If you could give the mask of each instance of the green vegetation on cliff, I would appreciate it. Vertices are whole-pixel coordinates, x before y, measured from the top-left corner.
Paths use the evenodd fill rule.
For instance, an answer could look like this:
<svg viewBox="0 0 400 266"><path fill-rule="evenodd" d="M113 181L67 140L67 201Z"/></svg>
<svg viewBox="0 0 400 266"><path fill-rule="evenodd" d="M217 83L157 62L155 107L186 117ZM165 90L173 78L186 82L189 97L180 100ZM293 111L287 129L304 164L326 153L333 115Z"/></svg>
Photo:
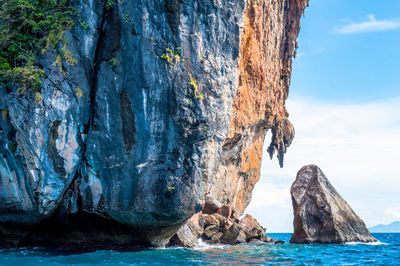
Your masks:
<svg viewBox="0 0 400 266"><path fill-rule="evenodd" d="M63 46L58 53L54 64L60 65L60 71L62 71L62 57L70 64L77 62L71 52L66 48L67 42L64 36L65 32L73 27L75 23L74 19L77 13L68 0L0 0L0 84L9 87L17 87L20 94L30 88L38 93L40 90L41 79L44 75L44 71L36 66L36 56L39 52L43 53L47 51L49 47L56 48L57 43L62 42ZM35 97L36 102L41 97Z"/></svg>

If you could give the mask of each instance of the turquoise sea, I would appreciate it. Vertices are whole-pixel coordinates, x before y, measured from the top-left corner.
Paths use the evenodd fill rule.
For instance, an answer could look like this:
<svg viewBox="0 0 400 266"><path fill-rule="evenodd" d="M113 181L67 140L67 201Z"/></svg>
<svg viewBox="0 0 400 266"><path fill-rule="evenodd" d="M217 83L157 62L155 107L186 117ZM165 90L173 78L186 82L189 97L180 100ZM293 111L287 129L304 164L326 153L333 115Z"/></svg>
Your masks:
<svg viewBox="0 0 400 266"><path fill-rule="evenodd" d="M322 245L318 244L308 245L285 244L271 245L263 245L213 246L203 245L193 250L181 248L153 249L137 252L98 251L89 253L70 253L65 251L34 248L26 248L6 250L0 250L0 265L102 265L204 265L208 264L221 265L235 264L240 265L268 265L272 264L299 265L319 264L328 265L358 265L362 264L379 265L400 265L400 233L381 233L373 235L380 241L372 244L350 243L342 245ZM288 242L291 234L268 234L276 239L280 239Z"/></svg>

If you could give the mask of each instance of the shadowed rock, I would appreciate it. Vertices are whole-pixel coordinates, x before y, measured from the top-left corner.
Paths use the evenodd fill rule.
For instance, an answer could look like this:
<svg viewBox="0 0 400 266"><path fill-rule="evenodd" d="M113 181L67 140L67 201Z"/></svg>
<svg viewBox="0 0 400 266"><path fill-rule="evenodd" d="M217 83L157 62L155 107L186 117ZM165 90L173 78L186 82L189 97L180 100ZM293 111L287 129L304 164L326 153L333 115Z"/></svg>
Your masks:
<svg viewBox="0 0 400 266"><path fill-rule="evenodd" d="M229 226L225 232L220 239L222 243L229 244L234 244L245 243L246 241L246 236L244 232L241 227L236 224L232 224L234 225Z"/></svg>
<svg viewBox="0 0 400 266"><path fill-rule="evenodd" d="M180 246L192 248L198 244L198 239L201 239L209 244L231 244L231 245L244 243L248 243L260 245L267 243L271 243L275 244L279 243L283 243L283 241L277 241L270 237L265 235L265 228L262 227L255 218L248 214L240 220L229 214L230 218L229 218L218 213L211 214L197 213L185 223L171 239L168 245L171 246ZM227 210L230 208L223 207L217 210ZM232 210L226 213L232 214Z"/></svg>
<svg viewBox="0 0 400 266"><path fill-rule="evenodd" d="M292 203L294 210L294 233L291 238L290 243L340 243L356 241L365 242L374 242L376 240L369 232L361 218L356 215L352 209L333 187L319 167L315 165L309 165L304 167L297 173L297 177L291 188Z"/></svg>
<svg viewBox="0 0 400 266"><path fill-rule="evenodd" d="M240 220L239 225L242 226L246 236L246 240L249 241L252 239L263 239L265 236L265 228L262 227L255 218L248 214L247 213L245 217L244 218ZM267 241L265 242L269 242L271 241Z"/></svg>

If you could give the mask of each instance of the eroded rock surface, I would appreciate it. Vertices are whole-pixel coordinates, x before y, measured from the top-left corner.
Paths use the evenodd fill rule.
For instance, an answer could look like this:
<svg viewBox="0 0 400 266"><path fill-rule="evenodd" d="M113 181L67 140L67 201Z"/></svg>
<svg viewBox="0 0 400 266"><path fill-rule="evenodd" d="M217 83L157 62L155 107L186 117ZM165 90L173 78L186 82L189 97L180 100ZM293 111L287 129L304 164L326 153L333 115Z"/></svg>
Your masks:
<svg viewBox="0 0 400 266"><path fill-rule="evenodd" d="M376 240L369 232L361 218L356 215L352 209L333 187L319 167L315 165L308 165L299 170L295 181L292 185L291 190L292 202L294 210L294 233L291 238L290 243L338 243L358 241L363 242L374 242Z"/></svg>
<svg viewBox="0 0 400 266"><path fill-rule="evenodd" d="M214 201L230 206L239 217L250 201L253 188L258 180L264 138L267 130L272 130L273 138L269 151L271 155L277 150L280 161L295 135L284 106L288 93L291 69L302 12L308 0L188 0L164 0L113 1L111 9L105 0L74 1L80 17L74 28L65 34L68 50L75 56L76 64L62 63L62 71L54 62L63 45L59 44L44 54L38 52L37 63L46 73L41 86L42 103L34 103L34 95L30 90L20 96L16 91L0 87L0 107L5 115L0 121L0 242L2 246L43 245L50 242L62 244L62 235L44 234L45 223L55 228L63 226L65 234L76 235L76 241L85 246L79 234L88 234L80 219L90 219L101 225L95 227L111 244L114 233L101 224L110 223L132 238L124 242L115 237L115 243L122 245L135 242L158 246L164 245L191 216L201 211L207 201L211 207ZM171 62L160 57L167 53L167 48L180 55Z"/></svg>
<svg viewBox="0 0 400 266"><path fill-rule="evenodd" d="M278 241L266 235L265 227L264 229L255 218L248 214L240 220L236 218L232 209L228 206L224 205L216 213L212 214L199 213L195 215L185 223L171 239L169 243L170 246L179 246L192 248L199 244L200 239L210 244L228 244L232 245L246 243L282 243L282 241ZM227 213L227 209L231 209Z"/></svg>
<svg viewBox="0 0 400 266"><path fill-rule="evenodd" d="M240 51L238 75L238 85L232 105L232 111L228 135L224 141L217 166L212 168L215 172L211 172L208 179L206 192L209 197L231 206L241 215L250 202L253 188L260 178L260 169L265 136L268 130L272 130L272 137L268 152L271 158L276 151L282 167L286 150L294 138L294 129L288 118L289 114L285 107L285 102L288 96L289 85L293 59L297 45L296 39L300 29L300 19L304 9L308 4L308 0L260 0L245 0L244 23L240 39Z"/></svg>

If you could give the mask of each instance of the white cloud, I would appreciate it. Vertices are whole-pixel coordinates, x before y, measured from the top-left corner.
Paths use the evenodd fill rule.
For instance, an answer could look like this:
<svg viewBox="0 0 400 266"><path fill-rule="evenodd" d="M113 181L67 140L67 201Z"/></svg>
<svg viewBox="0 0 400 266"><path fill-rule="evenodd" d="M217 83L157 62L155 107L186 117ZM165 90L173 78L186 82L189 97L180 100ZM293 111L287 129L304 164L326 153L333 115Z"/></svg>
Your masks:
<svg viewBox="0 0 400 266"><path fill-rule="evenodd" d="M342 104L292 98L287 102L290 118L296 129L296 136L285 157L285 165L283 169L279 168L277 160L270 161L265 151L269 142L270 134L267 135L261 172L261 179L255 188L252 201L247 209L247 213L254 213L259 222L273 231L292 231L292 210L289 190L298 170L304 165L312 163L320 166L332 184L355 211L358 215L362 217L368 226L390 223L399 218L394 214L397 210L392 206L400 206L399 188L400 187L400 98L364 104Z"/></svg>
<svg viewBox="0 0 400 266"><path fill-rule="evenodd" d="M400 29L400 21L399 19L395 19L377 20L373 14L371 14L367 16L368 20L363 22L355 23L353 22L346 25L341 26L335 29L334 28L334 33L341 34L351 34L356 33L373 32L388 31Z"/></svg>
<svg viewBox="0 0 400 266"><path fill-rule="evenodd" d="M317 48L319 49L315 49L310 51L304 51L300 53L297 54L296 59L303 58L301 57L308 56L317 54L321 54L323 53L328 49L324 48Z"/></svg>
<svg viewBox="0 0 400 266"><path fill-rule="evenodd" d="M395 219L400 220L400 210L398 207L397 209L393 208L386 208L384 214L388 216L393 217L393 219Z"/></svg>
<svg viewBox="0 0 400 266"><path fill-rule="evenodd" d="M276 184L264 183L264 182L256 185L252 199L252 207L255 208L273 206L278 206L283 208L290 207L290 198L289 189L284 185L280 186Z"/></svg>

